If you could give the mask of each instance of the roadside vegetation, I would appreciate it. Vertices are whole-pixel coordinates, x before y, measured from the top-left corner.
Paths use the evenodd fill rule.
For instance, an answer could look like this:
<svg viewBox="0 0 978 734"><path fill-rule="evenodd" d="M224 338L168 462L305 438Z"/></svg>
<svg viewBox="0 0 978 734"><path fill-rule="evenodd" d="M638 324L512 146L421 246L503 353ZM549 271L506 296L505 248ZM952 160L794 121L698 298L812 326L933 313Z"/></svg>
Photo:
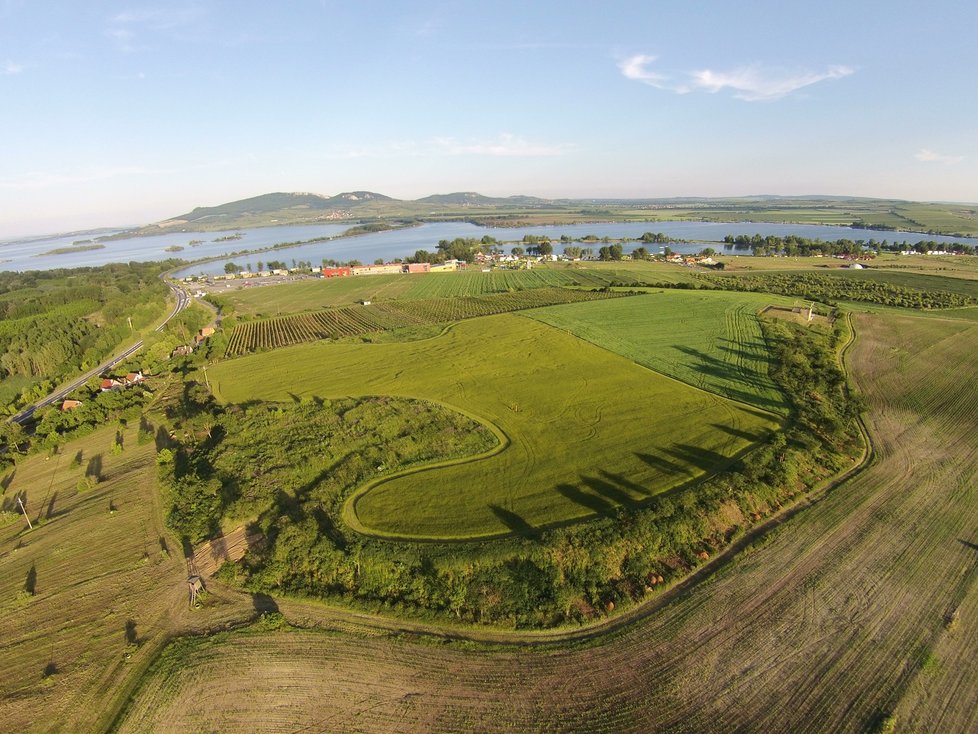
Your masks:
<svg viewBox="0 0 978 734"><path fill-rule="evenodd" d="M158 276L167 268L159 263L131 263L126 265L108 265L100 268L0 273L0 401L8 415L29 402L48 393L60 382L99 363L132 335L157 322L165 312L168 290Z"/></svg>

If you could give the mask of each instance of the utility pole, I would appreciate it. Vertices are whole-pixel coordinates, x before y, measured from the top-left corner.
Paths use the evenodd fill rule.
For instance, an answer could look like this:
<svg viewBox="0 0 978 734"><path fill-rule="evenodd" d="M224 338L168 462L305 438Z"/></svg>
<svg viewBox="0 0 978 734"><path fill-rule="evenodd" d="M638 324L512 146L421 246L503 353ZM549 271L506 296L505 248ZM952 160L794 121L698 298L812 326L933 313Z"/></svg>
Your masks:
<svg viewBox="0 0 978 734"><path fill-rule="evenodd" d="M206 364L202 366L203 372L203 374L208 391L210 391L209 381L207 377Z"/></svg>
<svg viewBox="0 0 978 734"><path fill-rule="evenodd" d="M131 319L131 317L127 317L128 324L130 327L131 333L134 331Z"/></svg>
<svg viewBox="0 0 978 734"><path fill-rule="evenodd" d="M22 498L18 495L17 501L31 531L33 528L32 524L29 518L23 503Z"/></svg>

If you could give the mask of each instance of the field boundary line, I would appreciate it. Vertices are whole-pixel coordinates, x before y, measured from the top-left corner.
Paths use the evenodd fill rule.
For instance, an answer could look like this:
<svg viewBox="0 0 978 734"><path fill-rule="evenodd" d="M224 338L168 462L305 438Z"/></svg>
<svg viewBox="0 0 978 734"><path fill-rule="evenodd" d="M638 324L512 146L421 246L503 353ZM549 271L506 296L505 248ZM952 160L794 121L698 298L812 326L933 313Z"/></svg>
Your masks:
<svg viewBox="0 0 978 734"><path fill-rule="evenodd" d="M833 476L824 479L792 504L787 505L761 523L755 526L703 564L658 596L637 604L618 616L583 627L536 631L482 630L470 627L438 626L371 614L313 599L301 598L296 599L358 622L370 628L384 630L391 633L410 634L441 639L504 646L547 646L568 643L587 643L620 633L677 600L686 592L707 580L739 557L740 552L821 500L830 492L854 478L876 462L876 453L863 417L856 418L858 429L864 440L862 454L852 465ZM856 329L850 325L848 342L840 348L840 353L847 352L857 338ZM847 368L843 368L847 378L852 379Z"/></svg>
<svg viewBox="0 0 978 734"><path fill-rule="evenodd" d="M356 514L356 503L371 491L387 482L417 473L482 461L500 454L512 445L512 440L498 425L487 419L447 403L429 398L414 397L414 399L432 403L461 414L486 427L496 436L498 443L487 451L479 454L454 458L407 468L394 473L375 478L357 488L342 502L341 518L352 530L368 537L413 542L450 542L480 541L502 536L495 535L466 538L445 538L417 537L375 531L362 524ZM347 396L353 398L375 397L367 395ZM377 397L388 397L383 395Z"/></svg>

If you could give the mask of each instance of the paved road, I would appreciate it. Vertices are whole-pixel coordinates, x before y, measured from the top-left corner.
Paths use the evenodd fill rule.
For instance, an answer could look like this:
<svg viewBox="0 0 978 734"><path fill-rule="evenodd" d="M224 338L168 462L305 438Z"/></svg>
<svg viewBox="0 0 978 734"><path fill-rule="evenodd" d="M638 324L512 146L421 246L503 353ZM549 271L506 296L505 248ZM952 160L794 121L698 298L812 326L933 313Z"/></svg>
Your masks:
<svg viewBox="0 0 978 734"><path fill-rule="evenodd" d="M15 415L11 420L22 424L30 420L36 411L63 399L69 394L84 384L94 376L109 370L142 348L144 341L140 340L125 350L85 373L69 384L62 387ZM176 299L175 306L155 331L162 331L170 320L190 303L190 297L182 288L172 283L167 282L168 287L172 290Z"/></svg>

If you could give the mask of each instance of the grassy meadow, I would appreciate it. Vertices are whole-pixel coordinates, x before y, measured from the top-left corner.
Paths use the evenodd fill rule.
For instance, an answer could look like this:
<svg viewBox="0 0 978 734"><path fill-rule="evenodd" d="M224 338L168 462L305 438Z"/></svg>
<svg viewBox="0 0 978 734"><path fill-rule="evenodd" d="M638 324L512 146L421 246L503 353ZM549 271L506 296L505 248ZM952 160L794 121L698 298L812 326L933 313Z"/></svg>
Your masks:
<svg viewBox="0 0 978 734"><path fill-rule="evenodd" d="M792 304L792 300L764 294L744 294L724 292L667 290L637 298L592 303L583 308L552 307L527 311L527 316L567 331L591 343L626 357L653 370L708 391L780 414L788 412L785 399L768 375L770 359L758 322L757 311L772 303Z"/></svg>
<svg viewBox="0 0 978 734"><path fill-rule="evenodd" d="M526 318L502 315L460 323L435 339L401 344L309 344L223 362L209 370L211 386L222 401L285 400L291 395L329 398L358 395L392 395L432 400L467 413L493 428L501 438L500 449L482 457L390 477L361 489L348 504L345 517L356 529L383 536L420 539L468 539L528 531L613 512L616 507L639 504L652 496L718 470L779 424L775 416L694 388L641 367L629 359L591 345L566 332Z"/></svg>

